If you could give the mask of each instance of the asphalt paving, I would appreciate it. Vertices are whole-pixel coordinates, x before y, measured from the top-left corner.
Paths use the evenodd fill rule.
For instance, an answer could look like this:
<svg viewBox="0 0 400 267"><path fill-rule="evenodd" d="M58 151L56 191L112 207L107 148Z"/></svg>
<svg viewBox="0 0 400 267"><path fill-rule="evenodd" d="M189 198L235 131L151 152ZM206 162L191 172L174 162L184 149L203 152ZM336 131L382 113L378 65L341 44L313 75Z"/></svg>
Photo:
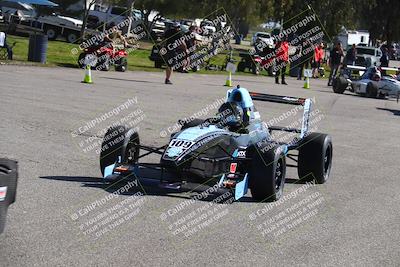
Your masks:
<svg viewBox="0 0 400 267"><path fill-rule="evenodd" d="M19 163L19 179L16 203L10 207L5 231L0 237L0 266L167 266L275 266L279 265L312 266L398 266L400 262L400 192L399 171L400 147L399 136L400 105L394 100L371 99L347 93L342 95L334 94L324 79L311 79L311 89L302 89L303 82L288 77L288 85L275 85L271 77L233 75L233 84L258 92L273 94L315 98L316 116L314 130L332 135L334 150L331 177L325 185L315 185L299 182L295 168L288 171L283 200L278 203L260 203L252 201L250 193L241 201L231 203L229 191L202 198L194 192L174 192L133 182L123 182L110 186L102 184L97 149L105 127L114 122L127 122L139 131L141 142L149 145L160 146L166 143L178 120L191 116L213 116L226 93L225 76L197 74L173 74L173 85L164 85L164 73L131 71L124 73L112 72L93 72L94 84L82 84L83 70L67 68L46 68L26 66L0 66L0 156L16 159ZM296 123L300 114L295 112L288 116L284 115L292 107L273 103L255 102L264 122ZM149 160L154 162L158 159L152 156Z"/></svg>

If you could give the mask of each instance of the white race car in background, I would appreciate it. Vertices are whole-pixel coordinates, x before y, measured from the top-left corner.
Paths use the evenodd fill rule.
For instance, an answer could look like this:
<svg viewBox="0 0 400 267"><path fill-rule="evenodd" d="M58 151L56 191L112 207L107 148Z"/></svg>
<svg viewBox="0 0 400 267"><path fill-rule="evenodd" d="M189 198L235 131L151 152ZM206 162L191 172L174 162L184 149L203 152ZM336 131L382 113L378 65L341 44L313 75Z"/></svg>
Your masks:
<svg viewBox="0 0 400 267"><path fill-rule="evenodd" d="M346 89L357 94L362 95L373 98L381 98L390 97L395 98L399 101L400 91L400 81L396 80L389 76L382 76L380 69L384 71L389 70L398 70L393 68L383 68L371 67L367 68L359 66L347 66L342 69L339 76L334 80L333 85L333 91L339 94L343 94ZM359 73L359 75L355 74Z"/></svg>

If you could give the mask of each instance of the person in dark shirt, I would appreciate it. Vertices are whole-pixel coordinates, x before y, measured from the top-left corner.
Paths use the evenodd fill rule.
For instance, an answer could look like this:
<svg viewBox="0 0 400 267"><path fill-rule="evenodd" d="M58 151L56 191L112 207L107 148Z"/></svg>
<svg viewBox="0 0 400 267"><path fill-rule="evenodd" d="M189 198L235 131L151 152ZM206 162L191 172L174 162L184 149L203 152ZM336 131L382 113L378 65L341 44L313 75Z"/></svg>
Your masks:
<svg viewBox="0 0 400 267"><path fill-rule="evenodd" d="M196 52L197 45L197 41L195 36L196 32L196 26L193 25L189 27L189 31L185 34L187 38L185 38L185 40L186 46L189 51L186 55L186 65L188 66L192 63L191 60L191 56L193 56ZM194 61L193 64L192 68L197 70L197 67Z"/></svg>
<svg viewBox="0 0 400 267"><path fill-rule="evenodd" d="M178 23L174 23L169 30L166 31L164 35L165 41L165 47L161 50L163 51L160 55L164 56L167 64L165 84L172 84L170 78L174 68L179 64L177 57L180 53L186 52L187 48L185 43L183 40L183 35L181 32L180 26Z"/></svg>
<svg viewBox="0 0 400 267"><path fill-rule="evenodd" d="M305 40L307 41L304 41L302 46L301 47L301 56L299 60L300 61L298 75L297 79L301 81L302 77L304 69L308 69L311 65L312 60L313 62L314 56L314 47L313 43L309 40Z"/></svg>
<svg viewBox="0 0 400 267"><path fill-rule="evenodd" d="M387 46L383 46L382 49L382 55L380 59L381 67L388 67L389 65L389 51ZM382 74L385 75L386 75L386 70L382 70Z"/></svg>
<svg viewBox="0 0 400 267"><path fill-rule="evenodd" d="M289 59L289 45L287 41L287 37L285 36L283 40L278 42L276 46L276 64L275 68L276 70L275 79L275 83L279 85L279 76L281 76L281 83L285 85L287 85L285 78L286 67L288 63Z"/></svg>
<svg viewBox="0 0 400 267"><path fill-rule="evenodd" d="M331 86L332 84L333 79L335 79L339 69L342 59L343 55L343 51L342 46L340 42L338 42L334 48L330 51L329 63L331 70L328 83L328 86Z"/></svg>
<svg viewBox="0 0 400 267"><path fill-rule="evenodd" d="M381 65L383 67L388 67L389 65L389 52L387 47L385 46L383 47L382 48L382 55L380 59Z"/></svg>
<svg viewBox="0 0 400 267"><path fill-rule="evenodd" d="M357 54L355 44L353 44L351 48L347 51L346 56L346 64L349 65L354 65L356 60L356 56Z"/></svg>

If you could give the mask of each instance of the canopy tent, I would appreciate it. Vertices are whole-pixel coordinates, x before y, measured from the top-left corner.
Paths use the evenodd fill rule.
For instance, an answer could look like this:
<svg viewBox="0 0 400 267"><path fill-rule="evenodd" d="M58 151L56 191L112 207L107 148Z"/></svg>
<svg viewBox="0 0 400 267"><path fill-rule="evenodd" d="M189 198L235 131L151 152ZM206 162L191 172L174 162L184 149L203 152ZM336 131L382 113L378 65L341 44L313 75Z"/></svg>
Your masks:
<svg viewBox="0 0 400 267"><path fill-rule="evenodd" d="M59 5L57 4L47 0L9 0L6 2L14 2L23 4L34 5L46 6L55 7Z"/></svg>
<svg viewBox="0 0 400 267"><path fill-rule="evenodd" d="M20 10L24 11L28 11L33 10L33 7L28 4L19 2L11 1L0 1L0 7L5 7Z"/></svg>

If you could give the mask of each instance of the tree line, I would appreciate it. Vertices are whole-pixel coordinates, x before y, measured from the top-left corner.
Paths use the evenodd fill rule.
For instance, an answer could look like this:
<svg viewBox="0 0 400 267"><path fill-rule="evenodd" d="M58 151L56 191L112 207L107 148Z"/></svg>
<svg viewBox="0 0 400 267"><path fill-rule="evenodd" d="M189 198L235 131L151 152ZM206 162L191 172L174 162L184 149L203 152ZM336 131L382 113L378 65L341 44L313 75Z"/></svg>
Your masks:
<svg viewBox="0 0 400 267"><path fill-rule="evenodd" d="M102 0L83 0L92 4L96 2L100 2L133 8L142 10L144 17L148 16L151 10L158 10L162 16L174 18L202 18L207 16L218 10L224 10L228 15L232 22L244 21L251 26L255 26L266 21L285 21L295 17L310 6L317 15L327 35L332 37L337 35L343 26L347 29L358 29L369 30L372 41L379 40L391 42L400 40L400 4L399 0L292 0L179 0ZM66 6L78 0L54 0L60 3L61 7Z"/></svg>

